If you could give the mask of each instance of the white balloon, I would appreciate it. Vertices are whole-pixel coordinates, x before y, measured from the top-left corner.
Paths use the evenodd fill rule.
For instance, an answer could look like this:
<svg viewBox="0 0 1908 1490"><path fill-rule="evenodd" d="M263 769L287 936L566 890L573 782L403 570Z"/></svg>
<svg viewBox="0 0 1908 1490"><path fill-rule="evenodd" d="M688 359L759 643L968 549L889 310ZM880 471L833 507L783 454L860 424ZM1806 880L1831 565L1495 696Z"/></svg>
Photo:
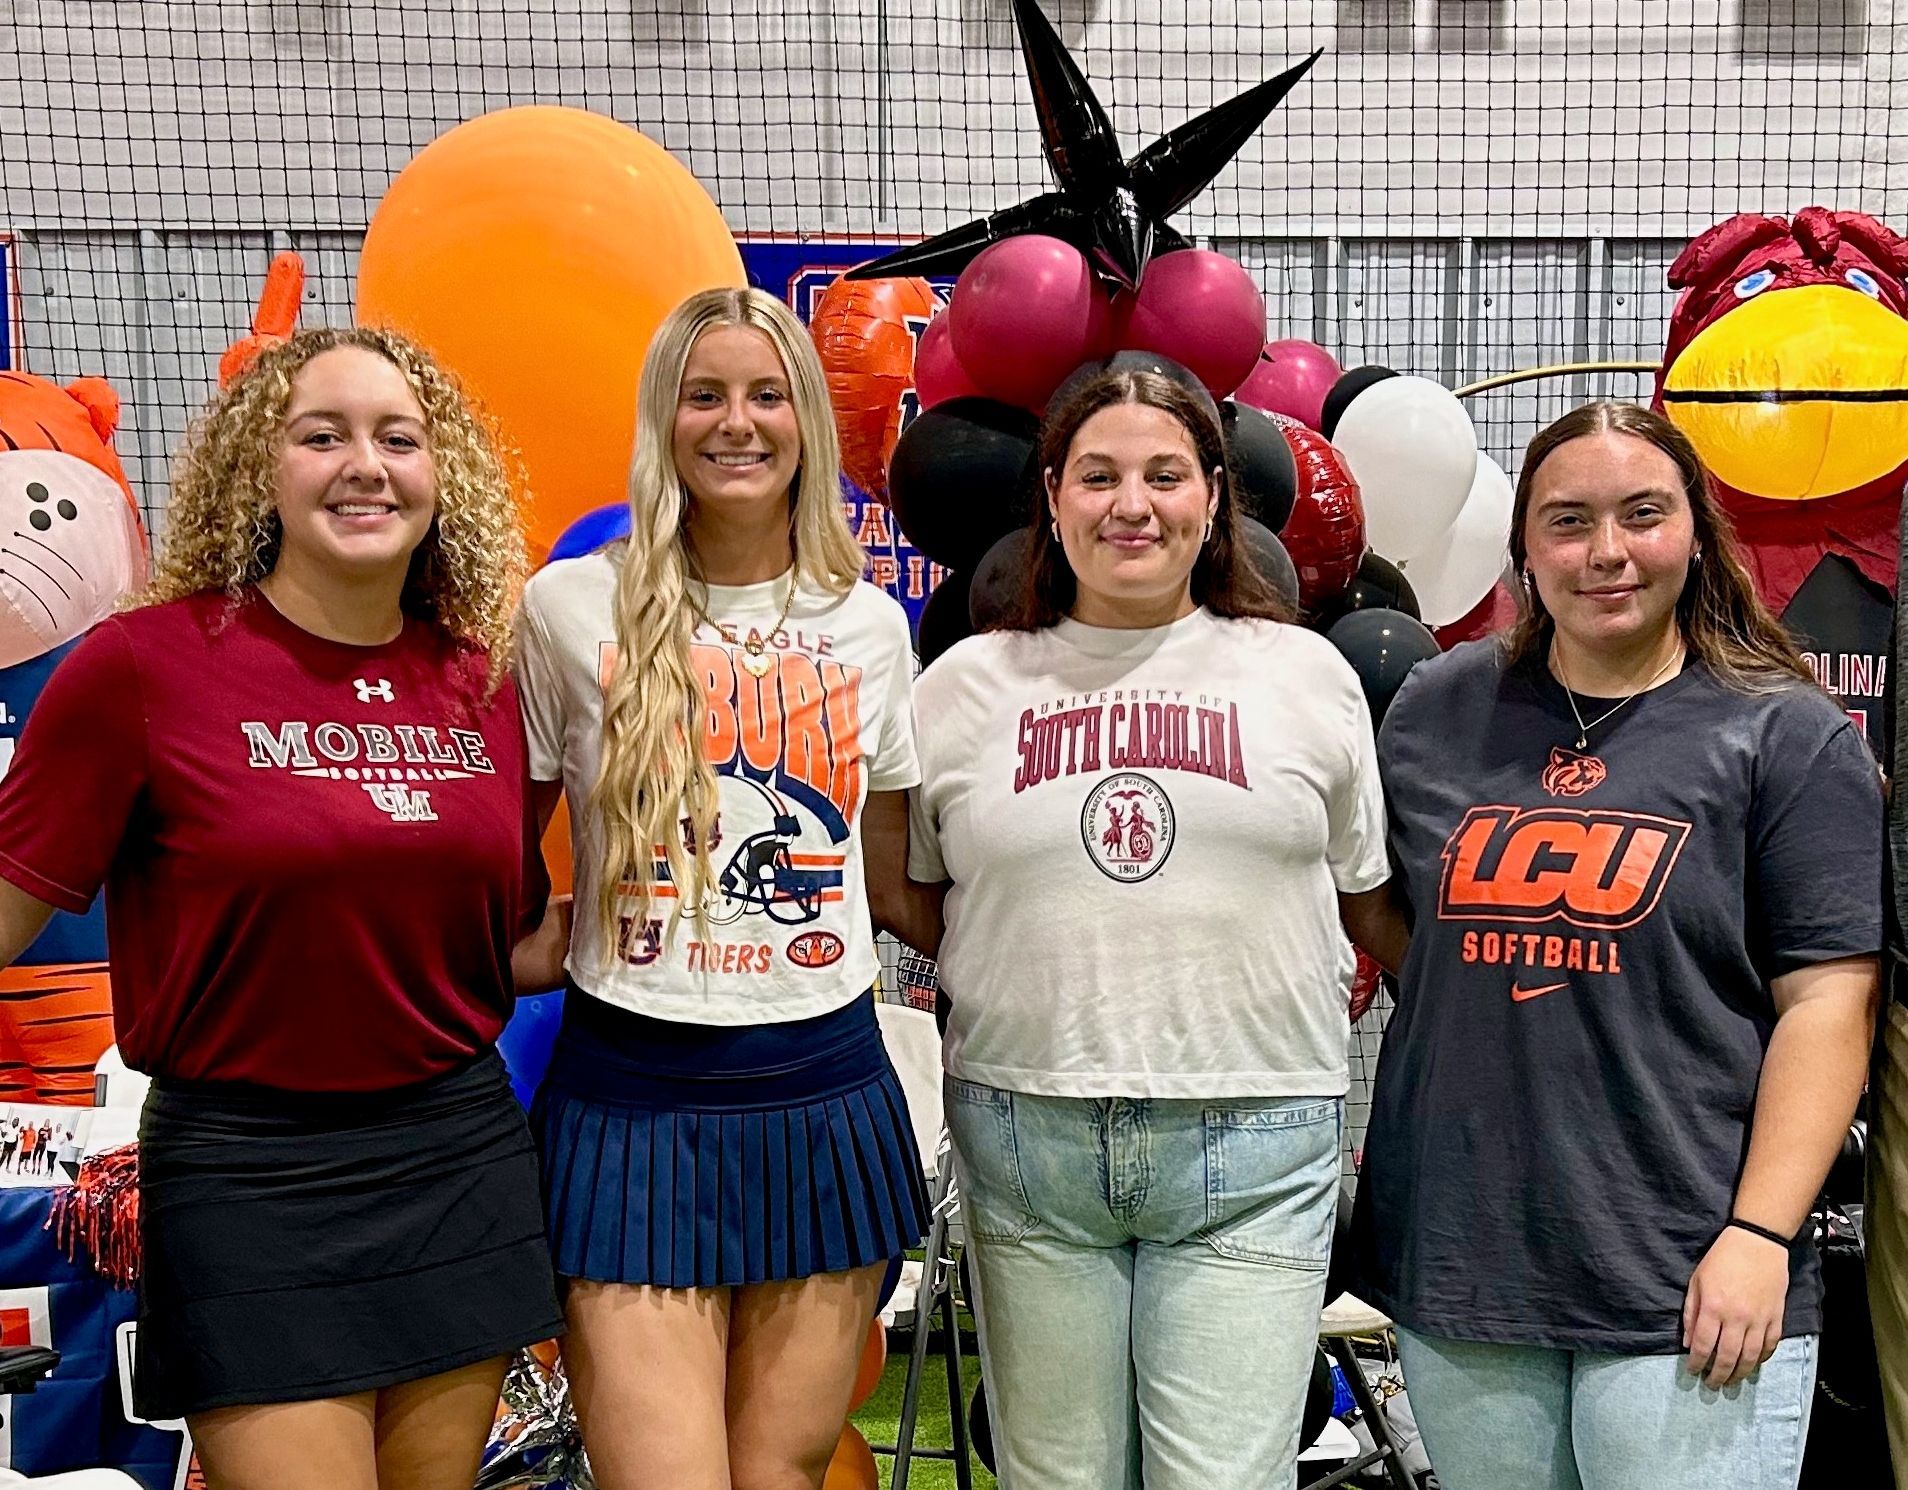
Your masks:
<svg viewBox="0 0 1908 1490"><path fill-rule="evenodd" d="M1424 624L1429 627L1449 625L1466 615L1484 599L1506 570L1514 491L1510 478L1489 455L1479 454L1473 486L1457 518L1432 547L1399 564L1418 598Z"/></svg>
<svg viewBox="0 0 1908 1490"><path fill-rule="evenodd" d="M1368 543L1373 551L1395 562L1426 552L1455 520L1469 495L1479 462L1475 429L1460 401L1442 385L1420 376L1397 376L1373 384L1350 402L1330 437L1359 485L1365 511Z"/></svg>

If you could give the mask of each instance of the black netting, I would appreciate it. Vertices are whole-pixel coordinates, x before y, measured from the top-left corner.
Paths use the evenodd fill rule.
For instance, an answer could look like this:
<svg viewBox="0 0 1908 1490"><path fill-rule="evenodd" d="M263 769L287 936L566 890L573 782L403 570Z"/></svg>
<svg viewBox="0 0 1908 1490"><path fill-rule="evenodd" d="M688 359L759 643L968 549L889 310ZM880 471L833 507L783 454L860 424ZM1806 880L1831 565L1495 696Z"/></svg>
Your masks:
<svg viewBox="0 0 1908 1490"><path fill-rule="evenodd" d="M638 126L689 164L739 233L860 242L933 232L1040 191L1048 184L1007 0L627 0L14 1L0 9L0 232L5 235L5 362L57 378L103 374L126 400L118 444L148 515L162 528L167 454L213 384L219 353L245 328L272 252L295 247L307 259L307 323L347 319L362 230L392 177L421 145L482 111L532 102L585 106ZM1184 233L1239 258L1266 290L1274 333L1318 339L1349 365L1375 360L1459 386L1518 367L1658 355L1670 301L1663 270L1689 236L1738 210L1789 213L1811 203L1908 218L1908 161L1889 122L1901 91L1906 24L1881 0L1046 0L1047 12L1093 82L1129 149L1313 51L1325 57L1232 165L1176 222ZM1539 423L1595 390L1635 395L1644 380L1621 373L1526 383L1472 401L1486 448L1507 465Z"/></svg>

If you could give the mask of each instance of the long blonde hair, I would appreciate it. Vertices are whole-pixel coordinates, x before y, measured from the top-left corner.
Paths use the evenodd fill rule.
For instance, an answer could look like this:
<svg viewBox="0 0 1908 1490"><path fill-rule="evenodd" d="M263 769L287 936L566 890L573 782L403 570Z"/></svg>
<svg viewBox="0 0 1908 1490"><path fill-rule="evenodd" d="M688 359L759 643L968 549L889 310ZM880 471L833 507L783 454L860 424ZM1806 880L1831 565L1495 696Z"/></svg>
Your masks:
<svg viewBox="0 0 1908 1490"><path fill-rule="evenodd" d="M668 924L672 933L685 908L698 928L706 931L703 899L716 878L709 852L720 802L717 777L704 752L706 709L703 683L691 663L691 643L699 612L690 584L701 581L687 535L692 496L675 465L672 445L682 380L691 351L705 331L720 326L752 327L770 339L786 371L801 440L800 462L791 490L789 524L796 582L838 597L846 594L862 573L866 559L848 524L841 497L839 448L823 368L805 329L783 302L759 290L715 289L692 295L663 320L648 351L639 389L636 439L629 480L631 532L621 549L615 604L616 659L604 703L601 765L589 805L602 826L602 855L595 902L608 958L616 958L624 885L634 886L639 926L655 902L657 849L679 894Z"/></svg>
<svg viewBox="0 0 1908 1490"><path fill-rule="evenodd" d="M263 352L243 374L216 396L193 424L174 464L164 539L150 584L129 603L142 607L210 591L224 591L235 598L274 570L283 533L276 505L276 469L293 382L308 363L325 352L349 346L381 355L401 372L422 410L434 476L436 511L429 529L413 556L400 603L405 612L435 621L500 662L509 658L514 615L528 565L516 484L495 436L471 407L454 378L419 346L390 331L361 328L313 328ZM504 668L490 668L493 687Z"/></svg>

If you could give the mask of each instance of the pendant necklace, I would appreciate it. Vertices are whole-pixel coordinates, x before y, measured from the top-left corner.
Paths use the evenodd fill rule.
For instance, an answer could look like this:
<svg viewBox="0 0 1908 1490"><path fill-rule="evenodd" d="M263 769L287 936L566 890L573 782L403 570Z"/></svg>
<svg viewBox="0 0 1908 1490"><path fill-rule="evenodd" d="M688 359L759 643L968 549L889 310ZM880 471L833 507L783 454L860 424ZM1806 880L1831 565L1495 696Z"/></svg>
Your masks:
<svg viewBox="0 0 1908 1490"><path fill-rule="evenodd" d="M755 632L742 640L743 654L739 660L744 669L757 679L765 678L774 664L774 659L767 651L767 641L783 628L789 615L798 585L798 578L791 569L789 589L776 620L766 633ZM720 633L722 629L708 615L701 605L692 601L701 620Z"/></svg>
<svg viewBox="0 0 1908 1490"><path fill-rule="evenodd" d="M1590 730L1602 724L1644 692L1650 690L1683 655L1683 649L1679 646L1644 685L1620 700L1602 714L1586 723L1578 707L1575 695L1564 672L1561 656L1553 649L1553 658L1556 664L1559 681L1563 684L1572 713L1579 727L1579 732L1575 748L1580 751L1587 748L1587 737Z"/></svg>

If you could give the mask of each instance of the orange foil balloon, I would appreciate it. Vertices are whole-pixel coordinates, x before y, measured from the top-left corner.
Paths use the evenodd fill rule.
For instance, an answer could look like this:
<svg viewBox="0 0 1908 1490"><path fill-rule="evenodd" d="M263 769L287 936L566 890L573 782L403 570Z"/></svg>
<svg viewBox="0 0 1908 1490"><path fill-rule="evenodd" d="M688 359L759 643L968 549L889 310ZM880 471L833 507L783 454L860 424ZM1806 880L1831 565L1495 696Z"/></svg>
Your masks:
<svg viewBox="0 0 1908 1490"><path fill-rule="evenodd" d="M887 1351L885 1324L877 1317L872 1323L864 1348L851 1394L849 1410L854 1411L867 1401L879 1384L886 1363Z"/></svg>
<svg viewBox="0 0 1908 1490"><path fill-rule="evenodd" d="M865 1439L853 1425L846 1425L823 1480L823 1490L879 1490L879 1471L873 1452Z"/></svg>
<svg viewBox="0 0 1908 1490"><path fill-rule="evenodd" d="M370 222L359 265L357 320L403 331L433 350L483 403L523 458L530 486L529 533L533 560L539 560L571 521L623 494L632 446L637 383L650 340L662 318L688 295L705 287L746 285L741 258L718 207L680 161L635 129L583 109L539 106L501 110L464 123L430 143L397 177Z"/></svg>
<svg viewBox="0 0 1908 1490"><path fill-rule="evenodd" d="M887 498L887 466L903 424L904 406L914 392L915 343L939 304L934 288L923 278L899 278L853 281L837 278L824 293L811 316L810 329L826 371L841 447L844 472L863 490L885 502Z"/></svg>

